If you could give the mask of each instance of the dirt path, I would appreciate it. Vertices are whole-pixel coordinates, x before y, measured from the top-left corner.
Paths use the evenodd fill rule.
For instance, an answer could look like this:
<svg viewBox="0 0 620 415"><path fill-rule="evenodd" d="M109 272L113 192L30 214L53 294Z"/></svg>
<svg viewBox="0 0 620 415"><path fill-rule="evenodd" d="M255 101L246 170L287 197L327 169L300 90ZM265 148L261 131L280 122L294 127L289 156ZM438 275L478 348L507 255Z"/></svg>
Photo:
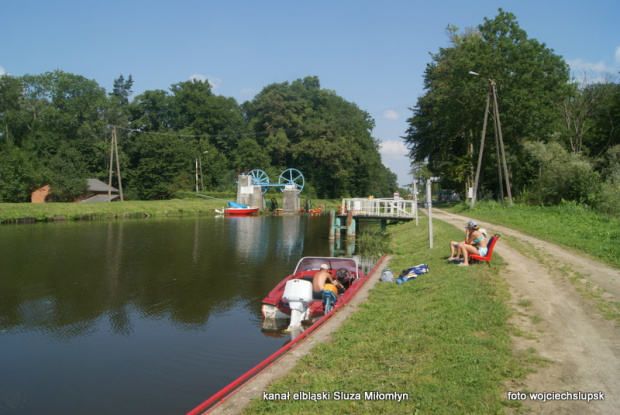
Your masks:
<svg viewBox="0 0 620 415"><path fill-rule="evenodd" d="M620 414L620 328L616 322L604 319L598 309L609 308L612 302L620 303L620 271L599 263L586 257L510 229L478 221L491 234L498 233L502 236L494 250L507 262L506 279L509 284L515 313L512 322L518 335L514 337L515 353L526 357L534 348L540 357L548 360L548 364L538 368L521 383L508 385L505 398L509 398L507 391L525 393L524 406L537 414ZM604 401L551 400L544 403L530 399L529 393L537 392L604 393ZM442 220L461 228L469 218L433 209L433 218Z"/></svg>

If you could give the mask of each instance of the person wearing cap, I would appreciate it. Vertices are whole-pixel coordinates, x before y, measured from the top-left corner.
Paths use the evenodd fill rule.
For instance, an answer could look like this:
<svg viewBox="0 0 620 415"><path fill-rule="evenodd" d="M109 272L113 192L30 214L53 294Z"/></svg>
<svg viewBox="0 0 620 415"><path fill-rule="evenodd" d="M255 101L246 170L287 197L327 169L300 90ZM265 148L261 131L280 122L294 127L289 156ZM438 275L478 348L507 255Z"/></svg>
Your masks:
<svg viewBox="0 0 620 415"><path fill-rule="evenodd" d="M466 223L465 228L465 240L461 242L451 241L450 244L451 254L447 261L460 261L464 260L460 257L461 252L458 246L460 244L467 244L471 245L473 243L473 239L471 236L474 230L478 229L477 221L471 220Z"/></svg>
<svg viewBox="0 0 620 415"><path fill-rule="evenodd" d="M486 237L486 230L484 234L478 227L477 222L472 220L467 223L468 236L465 242L458 244L457 249L458 253L463 256L463 261L457 266L469 266L469 254L473 254L482 256L486 256L488 252Z"/></svg>
<svg viewBox="0 0 620 415"><path fill-rule="evenodd" d="M313 299L322 299L323 295L323 291L327 282L339 288L345 289L340 283L340 282L332 278L331 274L329 272L329 268L327 264L322 264L319 271L314 275L313 280Z"/></svg>

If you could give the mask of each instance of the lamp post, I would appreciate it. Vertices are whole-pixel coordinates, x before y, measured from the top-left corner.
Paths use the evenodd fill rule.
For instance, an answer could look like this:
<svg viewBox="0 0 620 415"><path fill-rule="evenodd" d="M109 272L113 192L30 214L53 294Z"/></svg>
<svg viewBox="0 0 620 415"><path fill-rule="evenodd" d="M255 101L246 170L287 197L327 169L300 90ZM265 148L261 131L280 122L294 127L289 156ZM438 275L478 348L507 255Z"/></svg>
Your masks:
<svg viewBox="0 0 620 415"><path fill-rule="evenodd" d="M489 108L491 96L493 97L493 114L496 146L498 159L498 171L500 194L503 202L503 192L501 163L503 166L509 203L510 206L513 206L509 178L507 164L506 160L499 114L497 98L496 84L490 77L485 77L489 83L487 91L487 98L483 124L483 128L477 168L474 183L474 188L470 208L474 208L478 187L479 177L482 161L487 124ZM480 76L484 76L479 73L473 71L469 71L469 75ZM500 151L502 160L500 162Z"/></svg>
<svg viewBox="0 0 620 415"><path fill-rule="evenodd" d="M204 182L202 165L201 160L201 154L199 154L199 163L200 173L201 187L201 191L204 191ZM208 152L209 151L205 151L201 153L203 154L207 154Z"/></svg>

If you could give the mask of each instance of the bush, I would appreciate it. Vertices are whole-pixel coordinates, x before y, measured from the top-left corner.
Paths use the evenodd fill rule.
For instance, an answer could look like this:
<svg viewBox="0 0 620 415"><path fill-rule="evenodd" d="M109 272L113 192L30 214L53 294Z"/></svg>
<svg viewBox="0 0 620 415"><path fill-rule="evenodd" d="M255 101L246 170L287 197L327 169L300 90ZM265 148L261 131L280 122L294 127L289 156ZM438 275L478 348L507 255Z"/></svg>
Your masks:
<svg viewBox="0 0 620 415"><path fill-rule="evenodd" d="M524 145L527 152L539 165L539 177L533 182L533 186L528 189L527 195L529 203L540 205L555 205L564 200L587 204L594 207L601 193L601 183L599 173L595 171L590 161L579 154L569 153L557 141L546 144L541 142L531 142Z"/></svg>

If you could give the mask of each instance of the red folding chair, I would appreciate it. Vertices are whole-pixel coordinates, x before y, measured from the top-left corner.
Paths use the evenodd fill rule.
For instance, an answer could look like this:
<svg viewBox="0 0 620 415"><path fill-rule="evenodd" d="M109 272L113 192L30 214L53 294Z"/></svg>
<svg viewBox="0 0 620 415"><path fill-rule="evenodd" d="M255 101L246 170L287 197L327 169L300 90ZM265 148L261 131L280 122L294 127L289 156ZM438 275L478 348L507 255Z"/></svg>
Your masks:
<svg viewBox="0 0 620 415"><path fill-rule="evenodd" d="M497 234L496 234L490 238L488 244L487 243L488 250L487 255L483 256L478 255L474 254L469 254L469 256L470 260L480 261L484 261L488 264L490 265L489 263L492 257L492 255L494 247L501 235Z"/></svg>

